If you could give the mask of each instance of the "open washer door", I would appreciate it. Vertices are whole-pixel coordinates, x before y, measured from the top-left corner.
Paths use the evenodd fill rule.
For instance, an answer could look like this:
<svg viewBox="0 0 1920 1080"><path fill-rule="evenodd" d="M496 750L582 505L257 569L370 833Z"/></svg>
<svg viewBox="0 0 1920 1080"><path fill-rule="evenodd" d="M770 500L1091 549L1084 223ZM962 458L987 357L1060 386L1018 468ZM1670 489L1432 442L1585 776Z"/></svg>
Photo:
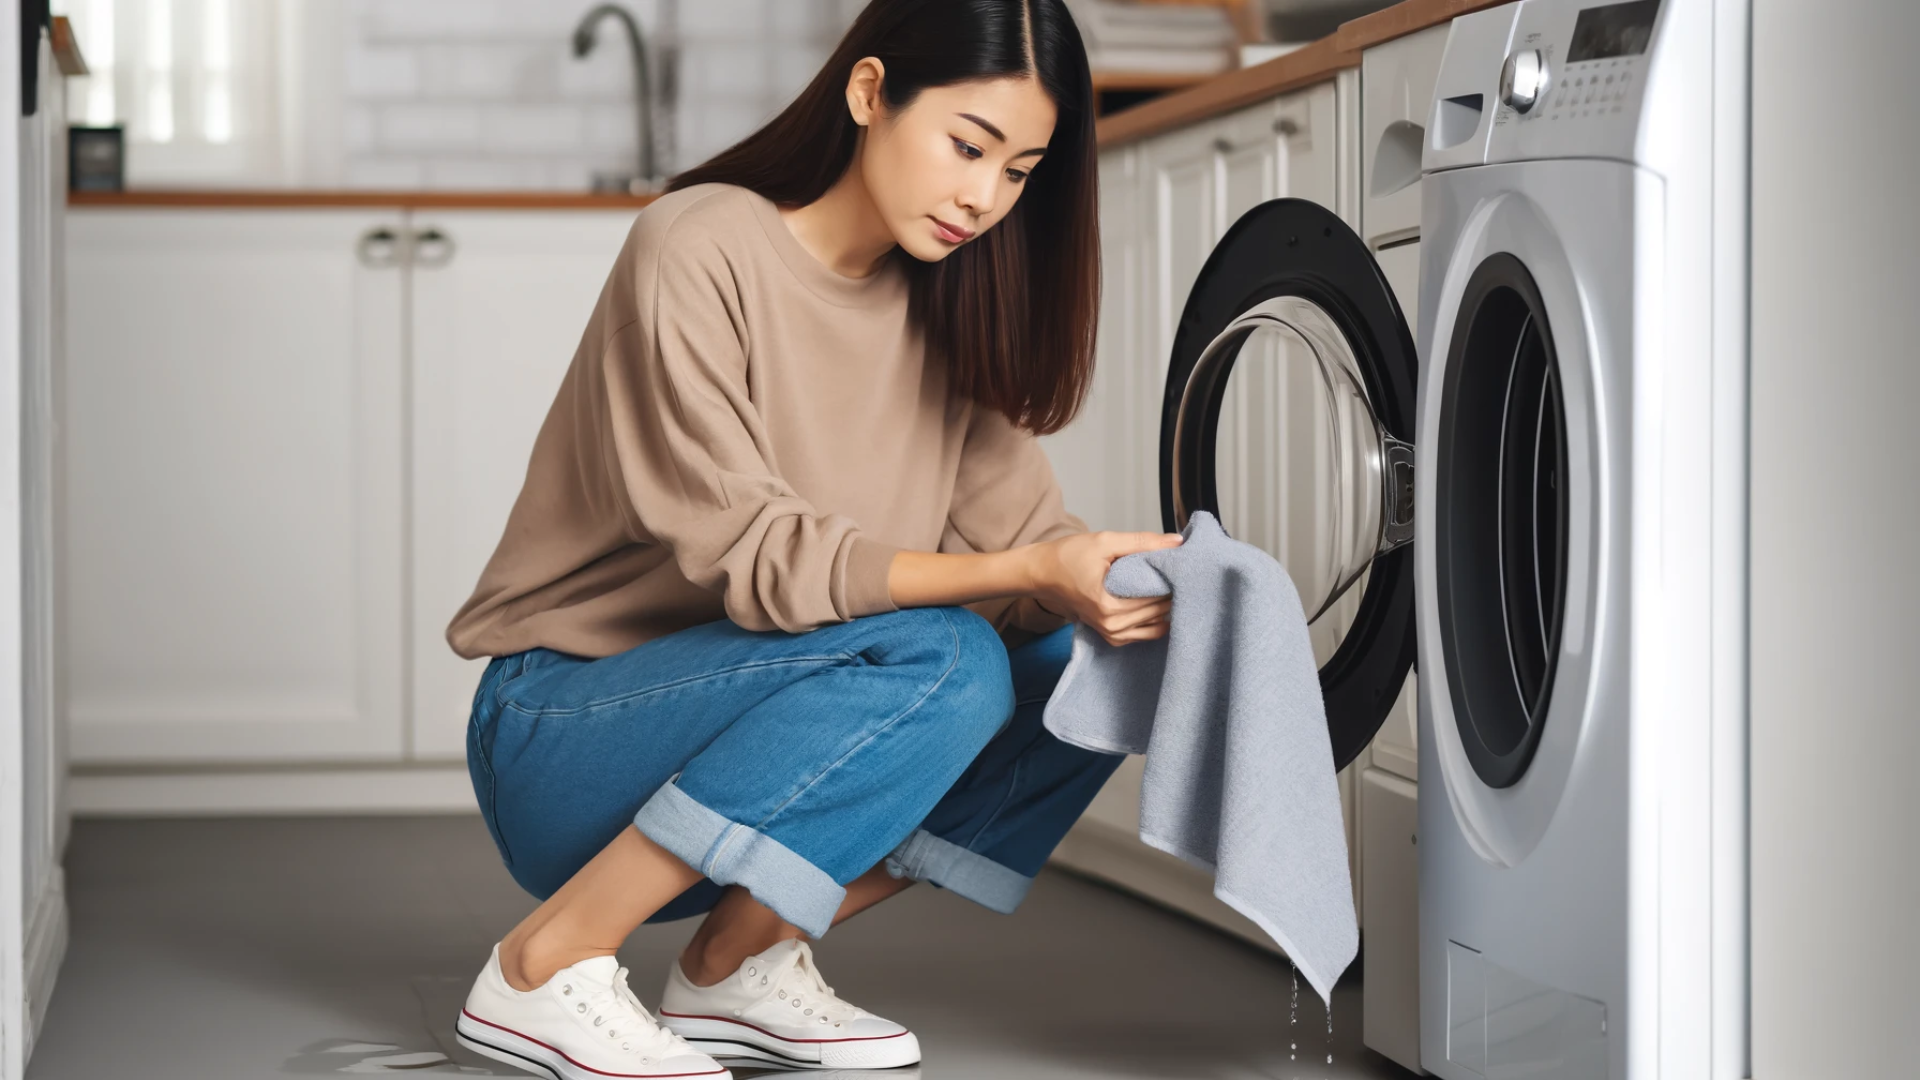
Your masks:
<svg viewBox="0 0 1920 1080"><path fill-rule="evenodd" d="M1213 513L1230 536L1269 551L1289 570L1313 630L1336 768L1344 768L1368 745L1400 695L1416 656L1414 565L1406 546L1413 538L1414 431L1418 364L1413 340L1388 282L1362 240L1330 210L1309 201L1279 198L1252 209L1229 229L1200 272L1176 331L1161 417L1160 482L1164 527L1179 532L1196 509Z"/></svg>

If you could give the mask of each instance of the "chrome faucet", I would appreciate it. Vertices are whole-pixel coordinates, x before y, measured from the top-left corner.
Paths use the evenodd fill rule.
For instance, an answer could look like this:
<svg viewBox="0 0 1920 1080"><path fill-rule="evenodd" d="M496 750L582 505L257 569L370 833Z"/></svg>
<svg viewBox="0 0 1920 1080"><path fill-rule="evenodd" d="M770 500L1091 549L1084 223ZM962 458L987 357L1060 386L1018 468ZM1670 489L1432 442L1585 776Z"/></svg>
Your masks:
<svg viewBox="0 0 1920 1080"><path fill-rule="evenodd" d="M637 192L658 187L659 179L656 168L656 150L653 130L652 85L649 77L647 48L639 23L627 9L615 3L603 3L590 10L581 20L572 34L573 55L577 58L587 57L596 45L595 29L604 18L611 17L621 22L626 32L633 62L638 121L638 175L632 178L595 176L595 187L614 186Z"/></svg>

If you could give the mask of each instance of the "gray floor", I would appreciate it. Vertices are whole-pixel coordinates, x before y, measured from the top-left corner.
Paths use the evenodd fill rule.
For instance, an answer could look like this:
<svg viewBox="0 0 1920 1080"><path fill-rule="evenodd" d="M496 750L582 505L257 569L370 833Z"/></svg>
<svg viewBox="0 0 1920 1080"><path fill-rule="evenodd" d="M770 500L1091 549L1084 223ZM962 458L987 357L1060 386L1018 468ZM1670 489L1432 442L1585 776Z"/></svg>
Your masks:
<svg viewBox="0 0 1920 1080"><path fill-rule="evenodd" d="M227 1080L294 1075L515 1075L455 1044L451 1021L492 943L534 904L506 875L478 818L80 821L67 858L73 938L27 1080ZM934 1078L1392 1078L1412 1075L1359 1046L1359 987L1345 984L1336 993L1331 1067L1325 1013L1302 983L1297 1024L1290 1022L1290 973L1286 962L1104 886L1049 869L1016 916L999 916L939 890L919 886L835 929L814 947L824 974L845 998L913 1027L923 1044L923 1064L878 1075ZM620 955L643 1002L655 1004L666 967L695 928L692 920L641 929Z"/></svg>

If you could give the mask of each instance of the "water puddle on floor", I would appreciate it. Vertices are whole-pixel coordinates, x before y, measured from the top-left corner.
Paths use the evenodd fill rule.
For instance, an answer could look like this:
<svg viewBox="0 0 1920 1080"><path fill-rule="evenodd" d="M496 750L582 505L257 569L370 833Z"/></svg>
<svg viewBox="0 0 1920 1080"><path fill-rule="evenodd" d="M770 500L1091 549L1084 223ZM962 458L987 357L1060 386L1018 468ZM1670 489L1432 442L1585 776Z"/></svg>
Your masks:
<svg viewBox="0 0 1920 1080"><path fill-rule="evenodd" d="M526 1075L476 1054L457 1043L453 1025L471 984L471 977L441 976L418 976L409 981L419 1005L420 1038L406 1037L406 1044L376 1040L331 1039L309 1044L282 1065L282 1074L310 1076L322 1075L459 1076L481 1077Z"/></svg>
<svg viewBox="0 0 1920 1080"><path fill-rule="evenodd" d="M398 1044L337 1039L329 1039L307 1045L282 1065L281 1073L296 1075L454 1075L487 1076L499 1075L488 1069L458 1064L439 1051L410 1050Z"/></svg>

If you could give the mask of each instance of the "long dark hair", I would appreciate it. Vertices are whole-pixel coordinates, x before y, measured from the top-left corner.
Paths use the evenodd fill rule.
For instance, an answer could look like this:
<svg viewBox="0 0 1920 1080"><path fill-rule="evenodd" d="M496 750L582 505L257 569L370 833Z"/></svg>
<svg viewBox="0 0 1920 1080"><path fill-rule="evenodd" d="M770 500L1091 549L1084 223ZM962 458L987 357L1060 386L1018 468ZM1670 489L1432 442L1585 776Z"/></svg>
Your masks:
<svg viewBox="0 0 1920 1080"><path fill-rule="evenodd" d="M884 64L882 97L889 110L905 109L926 88L1010 76L1036 77L1057 108L1056 130L1014 208L1000 223L936 263L923 263L897 250L912 283L912 313L926 340L930 359L948 366L950 391L995 409L1037 435L1057 431L1074 418L1091 380L1100 281L1097 215L1097 161L1091 80L1082 40L1061 0L871 0L816 77L785 110L757 132L705 163L673 178L670 190L713 181L743 186L784 207L804 206L824 196L851 165L860 129L849 114L844 94L855 63L871 55Z"/></svg>

